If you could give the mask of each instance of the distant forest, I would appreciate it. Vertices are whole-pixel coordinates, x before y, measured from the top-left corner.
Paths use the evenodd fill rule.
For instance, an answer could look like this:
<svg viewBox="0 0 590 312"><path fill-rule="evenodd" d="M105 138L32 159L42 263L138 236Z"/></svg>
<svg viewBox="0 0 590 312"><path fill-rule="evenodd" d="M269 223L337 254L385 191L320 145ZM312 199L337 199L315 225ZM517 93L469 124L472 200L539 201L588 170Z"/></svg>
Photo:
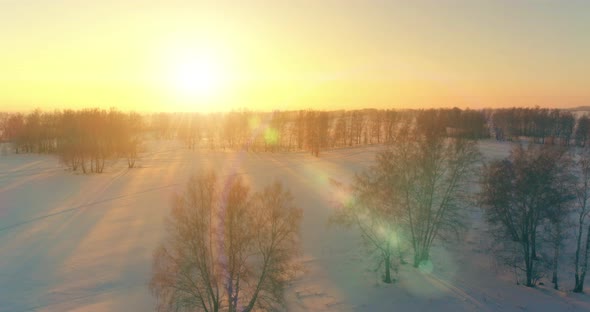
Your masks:
<svg viewBox="0 0 590 312"><path fill-rule="evenodd" d="M329 111L307 110L291 111L257 112L247 110L208 114L196 113L159 113L147 115L100 109L66 110L47 112L35 110L27 114L15 113L0 113L0 139L4 142L10 142L15 153L49 153L58 155L63 163L75 170L79 168L86 172L101 172L106 159L117 157L127 158L129 167L133 167L144 140L150 138L183 141L189 149L201 148L242 150L260 152L308 151L317 157L322 150L354 146L392 143L398 132L409 126L440 133L450 137L460 137L472 139L494 138L498 140L518 140L527 139L538 143L585 146L590 136L590 118L586 115L577 116L569 110L537 108L520 108L473 110L468 109L388 110L373 109Z"/></svg>

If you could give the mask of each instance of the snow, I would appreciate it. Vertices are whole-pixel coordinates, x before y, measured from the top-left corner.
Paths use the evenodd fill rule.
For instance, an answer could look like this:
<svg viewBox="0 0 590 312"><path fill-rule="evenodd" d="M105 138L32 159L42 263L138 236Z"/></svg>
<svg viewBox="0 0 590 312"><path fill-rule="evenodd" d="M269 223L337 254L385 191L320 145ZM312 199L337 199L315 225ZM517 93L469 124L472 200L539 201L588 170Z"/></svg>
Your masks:
<svg viewBox="0 0 590 312"><path fill-rule="evenodd" d="M401 267L397 283L390 285L380 283L380 271L374 272L374 263L363 254L356 231L327 224L333 210L334 190L329 180L349 181L353 174L371 163L378 147L351 148L325 152L318 159L306 153L252 153L221 151L190 151L175 143L151 142L149 149L138 163L139 168L128 170L124 161L110 163L103 174L83 175L66 170L53 156L0 154L0 311L153 311L154 301L146 287L151 275L152 252L162 238L164 217L168 214L172 194L182 190L189 176L213 167L220 175L241 174L256 190L275 179L282 181L294 195L297 205L305 210L301 233L303 251L301 258L303 270L285 293L290 311L571 311L590 310L590 298L586 295L551 290L549 284L533 289L515 285L511 273L495 263L489 250L479 209L473 207L470 230L459 243L438 244L432 252L433 268L432 273L423 273L406 265ZM482 153L489 159L507 156L510 144L486 141L480 144ZM563 261L562 286L571 289L570 258Z"/></svg>

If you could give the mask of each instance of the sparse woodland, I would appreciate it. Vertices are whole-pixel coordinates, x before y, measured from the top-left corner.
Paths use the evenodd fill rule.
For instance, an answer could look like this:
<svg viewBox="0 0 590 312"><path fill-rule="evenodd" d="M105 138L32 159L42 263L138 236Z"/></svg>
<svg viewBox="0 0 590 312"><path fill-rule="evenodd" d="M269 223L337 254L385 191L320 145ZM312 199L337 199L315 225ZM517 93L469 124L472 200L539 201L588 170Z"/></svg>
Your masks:
<svg viewBox="0 0 590 312"><path fill-rule="evenodd" d="M371 109L347 111L319 111L313 110L262 112L240 111L207 114L191 113L160 113L148 115L133 113L126 114L115 110L85 109L48 112L36 110L27 114L17 113L12 114L4 113L0 115L0 132L2 141L11 142L15 153L47 153L58 154L73 169L81 168L100 172L104 160L115 157L129 158L129 163L132 168L143 139L150 137L166 140L179 139L190 149L200 148L242 150L258 152L308 151L317 157L321 151L338 148L377 144L391 144L400 125L415 123L416 118L419 128L430 120L437 120L449 137L484 138L490 136L483 111L452 109L430 110L381 110Z"/></svg>
<svg viewBox="0 0 590 312"><path fill-rule="evenodd" d="M584 115L577 119L572 112L566 110L539 108L515 108L490 110L485 113L488 117L490 130L494 133L496 139L501 140L518 141L520 137L526 137L531 139L534 143L549 144L556 144L568 146L573 143L579 146L585 146L590 130L588 117Z"/></svg>
<svg viewBox="0 0 590 312"><path fill-rule="evenodd" d="M344 111L317 111L313 110L281 111L266 113L243 110L224 113L201 114L197 113L160 113L148 115L126 114L112 110L88 109L76 111L70 110L47 112L36 110L27 114L15 113L0 113L0 133L3 141L11 142L16 153L57 153L60 148L60 141L71 141L77 138L64 138L70 131L84 132L90 145L105 138L89 139L92 129L113 125L126 132L116 132L120 136L130 135L129 141L134 142L147 135L166 140L178 139L185 143L188 148L237 149L260 152L308 151L317 157L321 151L336 148L376 144L392 144L399 126L414 123L418 128L427 127L433 120L442 128L446 136L479 139L492 137L498 140L519 141L526 137L535 143L583 147L590 136L590 119L585 115L577 117L570 111L554 109L543 109L538 107L485 110L438 109L422 110L383 110L371 109Z"/></svg>
<svg viewBox="0 0 590 312"><path fill-rule="evenodd" d="M419 110L279 111L264 113L244 110L225 113L162 113L147 115L110 110L92 109L0 114L0 133L2 141L10 143L15 153L43 153L56 155L61 163L75 171L86 173L101 173L110 160L123 159L131 169L141 157L143 142L148 139L181 141L189 150L203 149L277 153L305 151L319 158L325 150L380 144L385 148L377 154L374 164L356 176L352 185L337 184L338 189L353 194L353 199L341 205L334 221L339 224L356 227L360 232L369 253L383 273L383 282L394 283L396 268L407 262L418 268L431 262L429 250L437 242L458 237L467 224L467 206L481 206L491 236L498 242L494 247L501 261L514 271L517 283L535 287L541 278L549 276L556 290L564 279L575 279L574 292L583 292L590 253L589 199L590 195L590 154L587 149L590 132L590 119L585 115L577 116L570 111L537 108L482 110L439 109ZM486 138L519 142L528 141L528 147L516 146L509 157L480 165L477 140ZM189 213L189 209L197 209L194 200L204 203L203 192L219 192L212 177L210 181L192 180L186 196L176 202L174 213ZM282 192L279 185L251 196L243 182L235 181L235 188L247 205L241 208L237 204L235 213L261 213L254 206L273 206L264 201ZM216 274L207 277L207 303L216 302L217 307L235 308L235 295L231 289L226 299L218 292L224 287L239 288L237 280L224 281ZM163 282L172 283L161 276L152 281L153 291L163 300L179 300L180 293L170 294ZM260 248L262 233L252 233L244 249ZM564 262L564 253L572 253L562 247L572 241L576 248L571 261ZM576 276L558 276L559 267L572 266ZM478 194L467 184L473 184L476 169L481 169ZM199 274L219 270L212 259ZM252 273L236 268L239 279L250 279ZM238 296L252 297L257 292L249 288ZM167 254L159 254L158 265L171 265L163 262ZM211 233L213 225L201 224L205 228ZM217 292L209 293L214 282ZM271 298L274 294L266 292L264 296ZM219 238L209 237L211 243Z"/></svg>
<svg viewBox="0 0 590 312"><path fill-rule="evenodd" d="M125 158L129 168L134 168L141 146L143 131L143 121L140 115L135 113L124 113L114 110L85 109L79 111L69 110L57 111L49 113L36 110L26 115L20 114L5 115L2 123L3 135L4 139L12 143L15 153L39 153L56 154L61 162L74 171L80 170L84 173L101 173L104 169L106 160L114 158Z"/></svg>

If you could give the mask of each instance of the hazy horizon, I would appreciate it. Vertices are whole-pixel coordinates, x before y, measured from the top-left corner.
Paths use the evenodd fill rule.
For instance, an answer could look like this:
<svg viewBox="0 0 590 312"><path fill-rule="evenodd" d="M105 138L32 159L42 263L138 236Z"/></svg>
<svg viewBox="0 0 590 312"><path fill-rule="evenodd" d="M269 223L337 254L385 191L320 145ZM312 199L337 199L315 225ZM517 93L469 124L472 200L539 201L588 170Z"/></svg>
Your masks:
<svg viewBox="0 0 590 312"><path fill-rule="evenodd" d="M89 107L117 108L142 112L175 111L226 111L243 108L266 111L303 109L416 108L450 107L469 108L528 106L567 108L590 105L587 74L590 70L590 36L586 36L590 25L590 2L582 1L345 1L249 1L245 4L228 1L167 1L118 2L110 0L92 3L75 1L7 1L0 2L0 38L5 48L0 51L0 111L29 111L35 108L46 110Z"/></svg>

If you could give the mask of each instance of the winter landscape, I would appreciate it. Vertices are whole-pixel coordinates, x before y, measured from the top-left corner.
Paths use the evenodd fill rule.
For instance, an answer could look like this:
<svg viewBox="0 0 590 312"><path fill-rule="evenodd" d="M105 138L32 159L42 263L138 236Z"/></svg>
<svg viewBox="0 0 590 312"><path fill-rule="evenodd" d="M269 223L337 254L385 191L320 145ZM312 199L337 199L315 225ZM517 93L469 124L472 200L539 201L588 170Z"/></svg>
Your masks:
<svg viewBox="0 0 590 312"><path fill-rule="evenodd" d="M181 193L190 177L214 168L223 183L238 175L255 190L276 179L292 193L295 205L304 211L300 226L301 253L293 259L301 266L285 288L284 297L288 311L385 311L389 310L510 311L576 311L590 309L590 299L584 294L573 293L573 255L575 227L570 227L560 270L561 290L554 290L547 273L534 288L517 285L511 268L498 259L492 247L494 240L483 217L483 210L474 202L465 207L466 227L458 239L436 242L432 248L430 266L416 268L412 266L412 251L405 251L406 264L397 263L393 283L384 283L382 271L364 247L358 229L337 226L331 221L339 208L343 190L336 182L350 183L355 175L374 163L376 154L388 149L387 143L328 149L316 157L307 151L263 151L198 148L191 150L183 140L150 139L146 141L133 169L125 159L109 159L102 173L83 174L80 169L74 171L54 156L34 153L15 153L12 145L4 144L1 159L1 261L1 311L95 311L152 310L157 302L148 289L151 276L154 250L164 237L164 221L169 214L174 194ZM478 165L507 157L516 143L483 138L476 143L482 157ZM471 181L473 194L478 191L476 176Z"/></svg>
<svg viewBox="0 0 590 312"><path fill-rule="evenodd" d="M590 154L590 2L541 0L417 0L296 0L198 0L141 1L5 0L0 1L0 288L0 312L49 311L161 311L248 312L271 311L590 311Z"/></svg>

